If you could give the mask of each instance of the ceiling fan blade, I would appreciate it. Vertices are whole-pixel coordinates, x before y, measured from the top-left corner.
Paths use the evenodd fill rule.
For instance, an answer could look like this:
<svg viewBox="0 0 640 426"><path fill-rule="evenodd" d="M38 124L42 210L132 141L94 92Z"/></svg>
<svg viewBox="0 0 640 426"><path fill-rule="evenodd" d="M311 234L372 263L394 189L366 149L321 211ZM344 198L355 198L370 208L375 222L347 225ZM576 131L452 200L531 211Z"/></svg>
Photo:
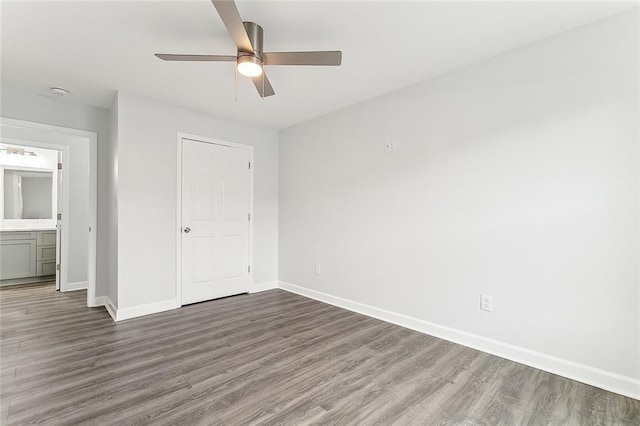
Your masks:
<svg viewBox="0 0 640 426"><path fill-rule="evenodd" d="M301 65L324 66L337 66L341 65L342 55L342 51L302 51L300 52L271 52L263 53L264 63L266 65Z"/></svg>
<svg viewBox="0 0 640 426"><path fill-rule="evenodd" d="M236 56L224 55L203 55L181 54L155 54L155 56L163 60L168 61L200 61L223 62L234 62L238 59Z"/></svg>
<svg viewBox="0 0 640 426"><path fill-rule="evenodd" d="M249 38L244 27L242 19L233 0L211 0L238 49L247 52L253 53L254 51Z"/></svg>
<svg viewBox="0 0 640 426"><path fill-rule="evenodd" d="M253 78L252 79L257 90L261 97L268 97L276 94L275 92L271 85L271 84L264 71L261 75ZM264 88L264 95L263 92L263 86Z"/></svg>

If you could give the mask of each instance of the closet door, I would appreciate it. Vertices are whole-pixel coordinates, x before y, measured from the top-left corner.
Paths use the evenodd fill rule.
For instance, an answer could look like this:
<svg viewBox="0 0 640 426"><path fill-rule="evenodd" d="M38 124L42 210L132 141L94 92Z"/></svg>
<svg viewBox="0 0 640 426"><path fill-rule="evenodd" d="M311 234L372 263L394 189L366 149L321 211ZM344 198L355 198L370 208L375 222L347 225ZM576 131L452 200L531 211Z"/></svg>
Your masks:
<svg viewBox="0 0 640 426"><path fill-rule="evenodd" d="M182 305L247 292L249 288L249 259L250 155L249 150L183 139L182 151Z"/></svg>

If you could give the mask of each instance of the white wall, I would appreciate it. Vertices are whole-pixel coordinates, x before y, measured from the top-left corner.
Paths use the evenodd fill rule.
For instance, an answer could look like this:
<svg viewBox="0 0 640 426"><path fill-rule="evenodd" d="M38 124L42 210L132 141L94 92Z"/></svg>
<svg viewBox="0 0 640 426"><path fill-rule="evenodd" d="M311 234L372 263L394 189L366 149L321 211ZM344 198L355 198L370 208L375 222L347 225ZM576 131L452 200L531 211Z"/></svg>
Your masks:
<svg viewBox="0 0 640 426"><path fill-rule="evenodd" d="M107 258L106 295L109 299L108 303L112 304L113 308L117 308L118 304L118 291L117 287L118 283L118 221L117 199L118 191L118 163L117 159L118 137L118 95L114 99L110 109L108 119L109 123L109 135L106 153L107 156L106 161L107 177L106 188L107 192L106 197L107 200L106 207L107 224L106 247Z"/></svg>
<svg viewBox="0 0 640 426"><path fill-rule="evenodd" d="M638 16L635 10L585 26L280 132L280 280L305 288L355 301L500 342L560 358L605 371L611 378L621 374L631 387L640 378L639 197ZM479 309L480 293L493 295L494 311L490 314ZM383 142L389 138L397 139L397 153L383 153ZM321 263L321 275L314 275L314 264Z"/></svg>
<svg viewBox="0 0 640 426"><path fill-rule="evenodd" d="M214 117L143 99L119 92L117 108L118 120L117 161L118 197L118 289L118 310L139 306L176 300L176 233L180 225L176 221L177 189L177 133L182 132L254 146L254 261L252 268L255 284L277 281L278 277L278 134L275 130L251 126L243 123Z"/></svg>
<svg viewBox="0 0 640 426"><path fill-rule="evenodd" d="M3 86L0 95L0 116L10 118L94 132L98 133L98 167L97 257L96 296L106 295L107 257L107 247L106 184L107 180L106 155L108 128L108 110L67 102L61 100L30 94L11 88ZM72 206L70 210L77 212L77 220L69 218L73 228L70 239L70 255L73 259L69 273L69 283L87 281L88 248L87 248L88 210L82 211ZM88 146L72 141L71 166L79 171L72 171L71 192L76 195L88 192ZM81 202L88 209L88 203Z"/></svg>

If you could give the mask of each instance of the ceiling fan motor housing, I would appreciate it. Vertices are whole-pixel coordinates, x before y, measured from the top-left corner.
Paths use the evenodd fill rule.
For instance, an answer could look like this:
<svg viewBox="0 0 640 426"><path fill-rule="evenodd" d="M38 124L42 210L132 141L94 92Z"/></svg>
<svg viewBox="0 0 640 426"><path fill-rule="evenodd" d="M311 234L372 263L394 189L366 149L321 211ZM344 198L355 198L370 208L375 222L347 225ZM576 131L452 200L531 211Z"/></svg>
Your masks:
<svg viewBox="0 0 640 426"><path fill-rule="evenodd" d="M254 50L254 54L252 55L251 52L244 52L238 49L238 56L256 56L262 61L263 43L263 28L259 25L253 22L244 21L243 24L248 37Z"/></svg>

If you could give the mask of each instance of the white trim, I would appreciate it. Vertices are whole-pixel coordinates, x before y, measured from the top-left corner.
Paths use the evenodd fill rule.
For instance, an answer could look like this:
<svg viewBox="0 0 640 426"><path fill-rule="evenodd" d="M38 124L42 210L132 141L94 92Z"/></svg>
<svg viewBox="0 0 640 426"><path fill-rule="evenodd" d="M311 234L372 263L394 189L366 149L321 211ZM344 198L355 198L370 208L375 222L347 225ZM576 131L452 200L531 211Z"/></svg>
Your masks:
<svg viewBox="0 0 640 426"><path fill-rule="evenodd" d="M250 288L249 293L254 293L271 290L279 288L278 287L278 281L268 281L270 282L265 282L252 285Z"/></svg>
<svg viewBox="0 0 640 426"><path fill-rule="evenodd" d="M87 306L91 306L96 296L97 252L97 133L88 131L10 118L0 117L0 127L4 126L55 133L60 133L77 137L86 138L89 146L89 216L88 220L90 229L88 236L89 241L88 268ZM61 233L62 238L61 251L63 255L61 260L60 289L66 291L65 286L68 282L68 227L63 225ZM52 143L27 141L23 140L23 144L27 143L31 146L62 150L64 163L69 161L71 147ZM63 212L69 212L69 172L67 167L63 181Z"/></svg>
<svg viewBox="0 0 640 426"><path fill-rule="evenodd" d="M92 300L93 304L92 307L97 307L104 306L108 303L110 303L110 299L106 296L99 296L95 298Z"/></svg>
<svg viewBox="0 0 640 426"><path fill-rule="evenodd" d="M104 305L104 306L110 316L115 323L116 319L116 312L117 310L112 303L108 303Z"/></svg>
<svg viewBox="0 0 640 426"><path fill-rule="evenodd" d="M105 306L109 303L111 303L109 298L106 296L99 296L92 299L89 303L89 307L98 307Z"/></svg>
<svg viewBox="0 0 640 426"><path fill-rule="evenodd" d="M98 167L97 164L97 132L86 132L89 136L89 213L89 223L88 236L89 240L88 269L87 304L89 307L89 302L96 297L97 279L97 233L98 229L97 214L98 193L97 174Z"/></svg>
<svg viewBox="0 0 640 426"><path fill-rule="evenodd" d="M524 348L448 327L389 311L285 282L279 281L278 287L284 290L394 324L456 343L571 379L636 399L640 399L640 380L618 374Z"/></svg>
<svg viewBox="0 0 640 426"><path fill-rule="evenodd" d="M176 200L176 222L175 226L176 234L176 299L181 306L182 304L182 142L183 136L179 131L177 137L177 146L176 157L177 161Z"/></svg>
<svg viewBox="0 0 640 426"><path fill-rule="evenodd" d="M177 149L176 153L177 163L177 185L176 208L176 244L177 249L176 254L176 299L179 306L182 306L182 140L186 139L194 141L219 145L247 150L249 151L249 160L251 164L250 172L249 207L249 212L251 219L248 223L249 228L248 235L249 254L248 255L249 264L251 267L249 274L249 292L252 293L254 275L253 266L253 249L254 245L253 232L254 214L253 210L254 202L254 146L236 143L180 132L177 132Z"/></svg>
<svg viewBox="0 0 640 426"><path fill-rule="evenodd" d="M65 290L60 290L63 292L75 291L79 290L83 290L87 289L88 285L88 281L84 281L80 282L68 283Z"/></svg>
<svg viewBox="0 0 640 426"><path fill-rule="evenodd" d="M120 321L134 318L157 313L166 311L176 309L181 307L180 303L175 299L165 301L146 304L125 308L116 308L114 321ZM109 305L105 305L109 311Z"/></svg>
<svg viewBox="0 0 640 426"><path fill-rule="evenodd" d="M96 298L107 311L111 317L113 321L116 321L117 315L117 308L116 306L111 300L108 296L101 296L97 298Z"/></svg>

